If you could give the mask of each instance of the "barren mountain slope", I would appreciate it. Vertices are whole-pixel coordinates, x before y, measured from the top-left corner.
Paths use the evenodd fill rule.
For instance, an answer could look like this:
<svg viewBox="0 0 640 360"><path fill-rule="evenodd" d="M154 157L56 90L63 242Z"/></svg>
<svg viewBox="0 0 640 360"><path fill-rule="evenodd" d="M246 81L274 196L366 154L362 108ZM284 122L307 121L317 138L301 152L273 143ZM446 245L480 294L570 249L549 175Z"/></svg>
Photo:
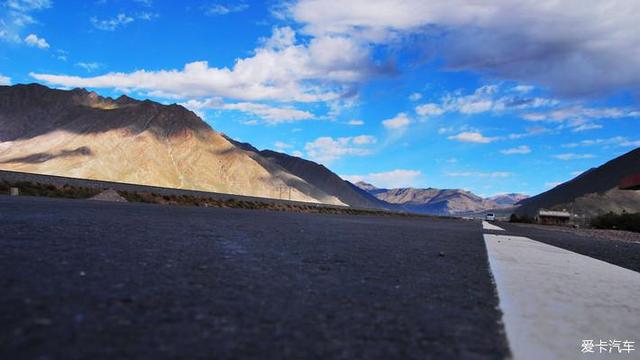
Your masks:
<svg viewBox="0 0 640 360"><path fill-rule="evenodd" d="M622 190L617 189L620 180L624 177L640 173L640 147L608 162L599 167L591 169L571 180L555 187L550 190L519 202L520 206L516 213L523 215L534 216L540 208L557 209L566 209L581 214L592 216L612 211L617 212L640 212L640 191Z"/></svg>
<svg viewBox="0 0 640 360"><path fill-rule="evenodd" d="M388 208L390 205L382 201L344 180L324 166L311 161L281 153L268 150L262 150L260 155L278 164L291 173L305 180L319 189L338 198L343 202L351 206L369 208Z"/></svg>
<svg viewBox="0 0 640 360"><path fill-rule="evenodd" d="M289 196L289 188L293 200L342 204L337 198L330 196L281 168L265 168L260 159L237 147L211 128L193 113L178 105L163 105L149 101L137 101L123 96L114 101L80 89L69 91L54 90L38 85L17 85L12 87L0 86L0 169L113 181L275 198Z"/></svg>
<svg viewBox="0 0 640 360"><path fill-rule="evenodd" d="M522 194L514 193L508 194L500 194L486 199L494 202L500 206L511 206L529 197L530 196Z"/></svg>
<svg viewBox="0 0 640 360"><path fill-rule="evenodd" d="M425 189L411 188L382 189L364 182L358 182L356 185L362 189L367 191L379 199L398 206L407 211L440 215L453 215L463 213L470 213L493 208L500 207L496 203L478 196L468 191L457 189L441 189L429 188Z"/></svg>

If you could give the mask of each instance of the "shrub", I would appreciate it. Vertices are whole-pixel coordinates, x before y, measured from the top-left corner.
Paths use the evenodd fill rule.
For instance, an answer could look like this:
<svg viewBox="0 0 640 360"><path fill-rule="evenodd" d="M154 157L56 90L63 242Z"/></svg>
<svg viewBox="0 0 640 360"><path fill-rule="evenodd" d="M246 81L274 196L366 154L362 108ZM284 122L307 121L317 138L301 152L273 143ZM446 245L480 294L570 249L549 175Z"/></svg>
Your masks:
<svg viewBox="0 0 640 360"><path fill-rule="evenodd" d="M517 214L513 213L514 214L511 214L509 221L512 223L533 223L534 221L533 219L525 215L519 216Z"/></svg>
<svg viewBox="0 0 640 360"><path fill-rule="evenodd" d="M591 220L591 226L598 229L613 229L640 232L640 213L629 213L623 212L622 214L618 214L611 212L599 216Z"/></svg>

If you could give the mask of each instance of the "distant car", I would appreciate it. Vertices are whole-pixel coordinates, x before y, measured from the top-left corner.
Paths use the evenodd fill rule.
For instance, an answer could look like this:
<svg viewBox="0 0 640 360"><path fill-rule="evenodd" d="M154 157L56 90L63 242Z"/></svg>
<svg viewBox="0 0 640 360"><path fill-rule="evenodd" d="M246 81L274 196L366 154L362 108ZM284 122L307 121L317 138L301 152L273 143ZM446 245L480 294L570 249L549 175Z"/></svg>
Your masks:
<svg viewBox="0 0 640 360"><path fill-rule="evenodd" d="M486 213L485 220L490 221L495 221L495 214L493 213L488 213L487 215Z"/></svg>

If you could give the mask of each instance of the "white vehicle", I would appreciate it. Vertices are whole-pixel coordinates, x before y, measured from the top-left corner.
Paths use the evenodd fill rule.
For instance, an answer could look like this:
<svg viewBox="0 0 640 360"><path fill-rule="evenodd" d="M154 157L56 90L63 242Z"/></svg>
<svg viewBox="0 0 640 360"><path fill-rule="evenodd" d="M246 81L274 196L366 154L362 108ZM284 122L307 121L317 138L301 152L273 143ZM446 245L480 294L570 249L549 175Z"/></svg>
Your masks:
<svg viewBox="0 0 640 360"><path fill-rule="evenodd" d="M495 214L493 213L487 213L485 217L485 220L488 221L495 221Z"/></svg>

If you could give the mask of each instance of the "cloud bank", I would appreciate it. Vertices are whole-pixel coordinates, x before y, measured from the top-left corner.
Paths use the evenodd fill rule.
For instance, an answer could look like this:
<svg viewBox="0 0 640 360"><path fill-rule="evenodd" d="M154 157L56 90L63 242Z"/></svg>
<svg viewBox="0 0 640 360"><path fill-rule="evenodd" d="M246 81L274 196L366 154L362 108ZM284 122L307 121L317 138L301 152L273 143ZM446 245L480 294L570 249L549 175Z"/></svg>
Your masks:
<svg viewBox="0 0 640 360"><path fill-rule="evenodd" d="M385 44L412 36L422 40L421 44L427 56L442 58L447 68L453 70L469 70L491 75L499 78L531 83L548 88L562 96L592 96L624 89L638 90L640 86L640 39L637 28L637 17L640 12L640 2L633 0L612 0L608 1L590 0L524 0L515 2L511 0L478 1L470 0L353 0L346 2L339 0L299 0L288 7L289 17L304 25L304 31L315 36L330 34L344 35L378 44Z"/></svg>

